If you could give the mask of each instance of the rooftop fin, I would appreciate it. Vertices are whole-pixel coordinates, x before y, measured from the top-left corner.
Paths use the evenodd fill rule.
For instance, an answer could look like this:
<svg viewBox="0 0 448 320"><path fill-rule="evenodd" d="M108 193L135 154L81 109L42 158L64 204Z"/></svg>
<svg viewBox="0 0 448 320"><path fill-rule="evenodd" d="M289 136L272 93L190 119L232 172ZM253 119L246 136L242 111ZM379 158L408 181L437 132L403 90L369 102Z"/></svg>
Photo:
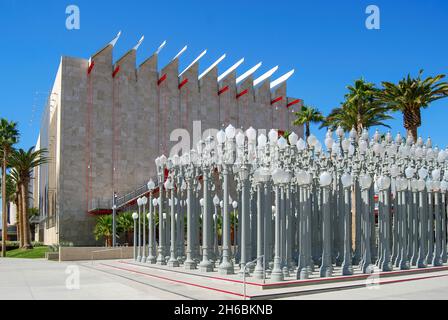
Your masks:
<svg viewBox="0 0 448 320"><path fill-rule="evenodd" d="M179 74L179 77L183 76L181 75L183 74L196 63L207 53L207 50L204 50L198 57Z"/></svg>
<svg viewBox="0 0 448 320"><path fill-rule="evenodd" d="M217 81L219 82L225 78L226 76L235 70L243 63L245 59L243 58L240 60L228 69L222 74L218 77Z"/></svg>
<svg viewBox="0 0 448 320"><path fill-rule="evenodd" d="M254 81L253 85L254 87L256 86L265 80L269 78L273 74L277 71L278 67L279 66L276 66L268 71L264 74L255 80Z"/></svg>
<svg viewBox="0 0 448 320"><path fill-rule="evenodd" d="M250 76L260 68L262 64L262 62L260 62L252 68L247 71L242 75L236 79L236 84L238 84L244 80L248 77Z"/></svg>
<svg viewBox="0 0 448 320"><path fill-rule="evenodd" d="M295 70L294 69L290 71L272 82L271 81L270 88L270 89L274 89L277 86L286 81L294 74Z"/></svg>

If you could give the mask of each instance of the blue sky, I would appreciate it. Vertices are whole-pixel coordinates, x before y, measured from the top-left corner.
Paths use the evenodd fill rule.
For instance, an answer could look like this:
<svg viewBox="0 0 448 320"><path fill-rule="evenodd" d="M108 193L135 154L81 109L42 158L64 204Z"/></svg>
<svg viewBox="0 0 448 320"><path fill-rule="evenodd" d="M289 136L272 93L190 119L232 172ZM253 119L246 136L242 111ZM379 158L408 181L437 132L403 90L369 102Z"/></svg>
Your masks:
<svg viewBox="0 0 448 320"><path fill-rule="evenodd" d="M401 0L281 1L230 0L224 1L148 1L106 1L56 0L32 1L0 0L0 65L1 69L0 84L1 91L0 116L19 122L22 135L20 147L27 148L36 143L42 111L48 92L52 86L61 55L87 58L112 39L119 30L124 31L115 51L115 60L133 47L143 34L146 38L138 53L138 62L141 62L151 54L163 40L168 40L168 45L159 58L162 66L186 43L190 47L181 60L181 69L190 63L203 49L208 48L208 53L202 60L202 71L223 53L227 53L227 57L221 65L222 71L244 56L246 60L241 72L263 60L258 75L279 64L278 76L295 67L296 73L288 82L288 95L304 99L306 103L317 107L325 114L341 102L346 91L345 87L359 77L379 84L382 80L397 81L408 73L416 74L421 67L430 75L448 72L448 2L444 0ZM418 132L425 137L430 136L441 148L446 146L446 122L448 118L448 100L433 103L430 109L423 111L423 125ZM380 8L381 30L369 30L365 27L366 7L372 3ZM81 17L80 30L67 30L65 26L67 6L73 4L79 6ZM401 115L397 113L394 120L389 122L394 132L403 131ZM312 131L322 138L325 133L313 126Z"/></svg>
<svg viewBox="0 0 448 320"><path fill-rule="evenodd" d="M204 49L208 49L208 54L203 58L201 66L202 71L223 53L227 53L227 57L221 65L222 71L243 56L247 59L239 71L243 71L263 60L258 75L279 64L278 76L295 67L296 73L288 82L288 95L304 99L306 103L318 107L325 115L342 101L346 86L359 77L378 84L381 80L396 81L408 73L416 74L421 67L428 74L448 73L448 2L444 0L419 1L415 0L327 1L256 1L250 0L230 1L100 1L62 0L30 1L1 0L0 4L1 68L0 86L2 94L0 116L19 122L22 135L20 147L27 148L35 143L46 95L53 83L59 60L62 55L87 58L112 39L120 29L124 32L115 50L115 60L136 44L141 35L147 37L138 53L138 63L148 57L164 39L169 41L160 58L162 66L184 45L188 44L189 48L181 60L181 69ZM418 133L424 136L430 135L441 148L446 145L445 123L448 116L448 100L433 103L431 108L423 112L423 125ZM381 30L369 30L365 27L366 7L372 3L381 9ZM81 9L81 30L66 30L66 6L74 4ZM396 113L396 120L389 122L394 133L398 130L403 132L401 115ZM319 132L321 138L325 133Z"/></svg>

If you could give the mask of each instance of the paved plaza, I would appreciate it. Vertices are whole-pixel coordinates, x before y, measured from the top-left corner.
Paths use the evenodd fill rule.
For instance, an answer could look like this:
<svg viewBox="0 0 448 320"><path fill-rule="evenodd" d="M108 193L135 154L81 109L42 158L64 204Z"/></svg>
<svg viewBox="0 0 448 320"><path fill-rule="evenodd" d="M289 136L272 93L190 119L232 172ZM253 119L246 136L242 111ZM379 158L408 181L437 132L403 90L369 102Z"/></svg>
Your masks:
<svg viewBox="0 0 448 320"><path fill-rule="evenodd" d="M194 272L174 271L168 268L139 264L129 260L87 261L77 262L54 262L43 260L9 259L0 259L0 300L14 299L75 300L81 299L94 300L113 300L118 299L131 300L240 300L244 299L244 286L241 278L237 276L224 278L214 274L205 277ZM299 286L291 279L290 286L282 288L262 287L262 281L255 280L251 277L247 278L246 298L255 300L276 299L348 299L352 300L365 299L448 299L448 268L444 267L436 271L375 277L371 279L354 279L350 281L336 282L321 281Z"/></svg>

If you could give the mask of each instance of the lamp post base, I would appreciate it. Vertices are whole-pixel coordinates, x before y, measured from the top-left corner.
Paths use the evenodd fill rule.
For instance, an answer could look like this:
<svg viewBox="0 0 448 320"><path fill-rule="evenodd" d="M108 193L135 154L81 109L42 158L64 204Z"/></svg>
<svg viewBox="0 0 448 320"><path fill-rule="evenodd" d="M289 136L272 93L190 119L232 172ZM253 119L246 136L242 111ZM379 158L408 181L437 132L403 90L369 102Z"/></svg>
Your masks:
<svg viewBox="0 0 448 320"><path fill-rule="evenodd" d="M388 262L383 262L381 266L382 271L385 272L392 271L393 269L392 263L390 261Z"/></svg>
<svg viewBox="0 0 448 320"><path fill-rule="evenodd" d="M193 270L197 269L197 265L195 261L187 259L184 263L184 268L187 270Z"/></svg>
<svg viewBox="0 0 448 320"><path fill-rule="evenodd" d="M299 280L304 280L309 278L308 268L307 267L303 267L299 269L297 273L297 277L295 277Z"/></svg>
<svg viewBox="0 0 448 320"><path fill-rule="evenodd" d="M281 270L273 270L271 273L271 277L272 281L282 281L284 280L283 273Z"/></svg>
<svg viewBox="0 0 448 320"><path fill-rule="evenodd" d="M326 267L322 267L320 270L320 277L326 278L327 277L332 277L333 270L332 266L328 266Z"/></svg>
<svg viewBox="0 0 448 320"><path fill-rule="evenodd" d="M250 275L249 269L247 266L245 269L244 264L241 264L240 270L238 271L238 275L241 277L249 277Z"/></svg>
<svg viewBox="0 0 448 320"><path fill-rule="evenodd" d="M168 262L168 267L179 267L179 263L178 260L174 259L170 259Z"/></svg>
<svg viewBox="0 0 448 320"><path fill-rule="evenodd" d="M442 259L439 257L434 257L432 263L434 267L438 266L442 266L443 264Z"/></svg>
<svg viewBox="0 0 448 320"><path fill-rule="evenodd" d="M408 261L402 261L404 262L400 262L400 270L408 270L410 269L410 265Z"/></svg>
<svg viewBox="0 0 448 320"><path fill-rule="evenodd" d="M287 266L284 266L282 270L284 278L286 278L290 276L289 270Z"/></svg>
<svg viewBox="0 0 448 320"><path fill-rule="evenodd" d="M150 256L146 259L146 263L151 264L155 264L156 262L156 257L152 256Z"/></svg>
<svg viewBox="0 0 448 320"><path fill-rule="evenodd" d="M230 275L234 274L234 267L232 263L230 262L222 262L220 266L219 264L219 274L224 275Z"/></svg>
<svg viewBox="0 0 448 320"><path fill-rule="evenodd" d="M166 261L162 254L159 254L157 258L156 263L158 265L166 265Z"/></svg>
<svg viewBox="0 0 448 320"><path fill-rule="evenodd" d="M342 275L344 275L348 276L349 275L353 275L353 266L351 265L344 265L343 263L342 270Z"/></svg>
<svg viewBox="0 0 448 320"><path fill-rule="evenodd" d="M206 260L205 262L204 260L199 264L199 268L200 272L212 272L213 270L213 265L210 260Z"/></svg>

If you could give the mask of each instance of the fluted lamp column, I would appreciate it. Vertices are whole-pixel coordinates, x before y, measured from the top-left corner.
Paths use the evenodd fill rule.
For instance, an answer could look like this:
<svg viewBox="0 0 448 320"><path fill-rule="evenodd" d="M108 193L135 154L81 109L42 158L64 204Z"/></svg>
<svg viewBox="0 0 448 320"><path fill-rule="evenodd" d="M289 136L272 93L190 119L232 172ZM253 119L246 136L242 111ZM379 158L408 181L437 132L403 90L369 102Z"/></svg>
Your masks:
<svg viewBox="0 0 448 320"><path fill-rule="evenodd" d="M156 258L154 254L154 248L155 244L154 241L154 216L152 208L154 207L154 202L152 197L152 193L155 187L155 182L151 179L147 184L148 189L150 193L149 196L149 200L148 221L148 256L146 262L150 264L154 264L156 262Z"/></svg>

